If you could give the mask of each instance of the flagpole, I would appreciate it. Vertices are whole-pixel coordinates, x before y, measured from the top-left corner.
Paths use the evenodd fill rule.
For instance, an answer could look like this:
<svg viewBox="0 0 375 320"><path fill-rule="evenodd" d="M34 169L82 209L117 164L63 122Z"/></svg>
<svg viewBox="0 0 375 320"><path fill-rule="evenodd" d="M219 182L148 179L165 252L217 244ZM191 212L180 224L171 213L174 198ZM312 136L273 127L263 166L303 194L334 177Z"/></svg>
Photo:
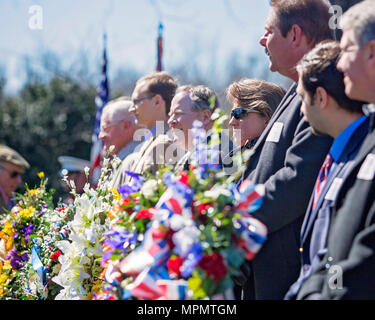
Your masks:
<svg viewBox="0 0 375 320"><path fill-rule="evenodd" d="M92 138L92 144L90 160L91 162L91 182L95 188L100 176L101 166L101 159L103 144L101 140L99 140L100 124L100 120L103 108L109 100L109 89L107 73L107 36L105 32L103 34L103 51L100 82L97 90L97 94L95 98L96 111L93 131Z"/></svg>
<svg viewBox="0 0 375 320"><path fill-rule="evenodd" d="M156 71L162 71L163 69L162 64L163 46L163 36L162 34L163 30L163 26L162 22L159 22L158 30L157 45L157 64Z"/></svg>

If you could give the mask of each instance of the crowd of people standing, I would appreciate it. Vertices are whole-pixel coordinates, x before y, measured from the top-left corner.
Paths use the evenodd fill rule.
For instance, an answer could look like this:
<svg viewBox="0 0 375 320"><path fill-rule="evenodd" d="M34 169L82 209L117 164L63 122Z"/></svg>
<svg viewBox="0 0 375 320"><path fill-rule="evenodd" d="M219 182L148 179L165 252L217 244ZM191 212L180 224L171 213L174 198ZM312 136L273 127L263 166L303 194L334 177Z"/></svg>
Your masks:
<svg viewBox="0 0 375 320"><path fill-rule="evenodd" d="M375 298L375 225L374 221L375 201L375 130L375 2L364 0L347 10L341 20L343 34L340 40L335 38L335 30L330 29L331 14L326 0L273 0L260 43L269 59L269 69L290 79L293 83L286 92L278 85L258 79L241 79L227 87L227 98L232 106L229 124L234 130L233 142L223 132L221 139L219 164L227 174L234 174L237 169L233 167L231 159L235 153L251 150L253 155L246 161L246 169L237 181L238 185L245 179L266 186L262 206L252 215L266 225L268 232L267 241L254 259L241 267L242 275L236 279L236 298L263 300L371 299ZM138 80L131 97L123 97L110 101L103 109L99 138L103 141L104 149L122 160L114 172L113 187L131 183L132 177L127 171L143 174L156 165L174 165L176 173L189 167L194 150L190 134L194 121L199 120L210 139L213 123L212 114L220 105L216 93L206 86L181 85L166 71L151 73ZM0 207L10 207L11 195L21 182L21 173L30 166L16 151L4 146L0 151Z"/></svg>

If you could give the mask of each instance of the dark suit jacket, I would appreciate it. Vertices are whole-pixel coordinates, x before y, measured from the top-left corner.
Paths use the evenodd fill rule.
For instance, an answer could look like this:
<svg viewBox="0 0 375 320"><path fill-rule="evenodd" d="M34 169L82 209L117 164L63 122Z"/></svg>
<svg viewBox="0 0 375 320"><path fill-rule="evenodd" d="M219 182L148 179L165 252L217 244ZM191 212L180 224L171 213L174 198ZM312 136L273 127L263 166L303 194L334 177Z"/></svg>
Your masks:
<svg viewBox="0 0 375 320"><path fill-rule="evenodd" d="M314 194L311 195L310 202L304 220L301 231L301 264L302 266L298 280L292 286L286 295L286 299L294 299L303 283L311 275L313 271L320 263L327 250L326 246L330 222L331 214L336 202L341 202L337 197L341 186L350 175L353 169L354 159L369 131L369 119L367 118L355 131L349 140L340 158L338 163L334 163L331 168L329 175L314 209L312 209ZM344 197L343 192L339 196ZM337 184L338 180L341 183Z"/></svg>
<svg viewBox="0 0 375 320"><path fill-rule="evenodd" d="M301 100L295 91L297 85L293 84L286 94L272 117L270 122L258 140L254 147L255 152L249 160L248 166L244 173L243 177L251 180L257 184L264 184L266 191L261 208L252 214L268 227L268 238L262 248L253 261L249 263L251 272L248 276L248 280L243 286L243 299L282 299L292 283L298 278L300 267L299 250L299 242L300 228L317 175L327 153L332 143L332 139L328 137L318 137L312 134L309 124L303 120L303 116L300 110Z"/></svg>
<svg viewBox="0 0 375 320"><path fill-rule="evenodd" d="M375 157L375 131L373 128L371 133L366 137L358 154L354 160L352 172L341 187L338 198L342 200L337 202L333 211L327 245L327 253L315 271L303 285L298 294L297 299L305 299L312 294L319 294L322 299L375 299L375 279L374 274L375 264L375 179L372 173L368 179L364 179L361 173L367 164L374 164L364 171L370 173L374 169L375 161L367 161Z"/></svg>

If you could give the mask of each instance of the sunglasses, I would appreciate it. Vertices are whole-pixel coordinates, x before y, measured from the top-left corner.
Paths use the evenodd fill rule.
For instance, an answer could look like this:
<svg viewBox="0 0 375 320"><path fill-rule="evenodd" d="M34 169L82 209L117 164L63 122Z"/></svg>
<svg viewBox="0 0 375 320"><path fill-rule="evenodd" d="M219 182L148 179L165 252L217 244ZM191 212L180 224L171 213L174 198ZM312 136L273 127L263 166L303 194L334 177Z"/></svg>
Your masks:
<svg viewBox="0 0 375 320"><path fill-rule="evenodd" d="M16 171L14 171L10 170L3 166L0 166L0 167L8 172L9 172L10 177L13 179L19 176L22 176L22 172Z"/></svg>
<svg viewBox="0 0 375 320"><path fill-rule="evenodd" d="M247 116L248 113L261 113L260 111L252 109L248 110L250 109L240 108L242 107L238 108L237 108L231 111L231 117L233 117L238 120L239 119L241 119Z"/></svg>

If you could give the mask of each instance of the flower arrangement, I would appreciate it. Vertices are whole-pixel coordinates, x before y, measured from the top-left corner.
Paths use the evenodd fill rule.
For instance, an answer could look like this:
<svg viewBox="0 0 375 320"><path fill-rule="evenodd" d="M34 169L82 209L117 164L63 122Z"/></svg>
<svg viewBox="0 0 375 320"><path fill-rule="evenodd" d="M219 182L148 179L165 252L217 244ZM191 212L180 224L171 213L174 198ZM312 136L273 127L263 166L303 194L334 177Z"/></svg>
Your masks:
<svg viewBox="0 0 375 320"><path fill-rule="evenodd" d="M89 183L86 183L83 195L78 195L75 191L74 184L71 184L72 192L75 197L73 205L73 219L66 224L69 231L69 235L67 239L55 242L56 247L62 252L57 258L60 265L60 271L51 279L62 288L59 293L55 298L57 300L76 300L91 299L92 295L100 286L102 281L99 277L102 271L100 264L102 254L103 234L108 230L109 218L108 214L111 210L114 202L120 197L119 193L111 187L111 182L114 168L118 167L119 159L115 157L111 162L107 156L104 160L99 180L96 189L92 188Z"/></svg>
<svg viewBox="0 0 375 320"><path fill-rule="evenodd" d="M240 266L247 260L252 260L266 239L267 231L262 223L251 216L252 212L261 206L264 189L262 185L255 185L246 179L237 190L235 183L236 176L226 176L219 166L219 149L221 126L225 118L214 112L214 127L208 145L206 133L199 122L194 124L195 146L189 170L176 173L168 166L160 168L152 176L153 168L144 176L128 172L133 177L132 184L113 189L111 184L113 172L120 162L116 156L112 161L105 157L99 181L95 190L87 182L82 195L77 194L73 183L64 177L74 197L74 202L69 205L59 203L54 209L52 201L52 192L46 189L47 180L40 172L41 184L37 189L27 189L24 195L19 195L17 204L5 219L0 235L0 299L88 299L232 299L233 278L240 275Z"/></svg>
<svg viewBox="0 0 375 320"><path fill-rule="evenodd" d="M94 295L94 299L231 299L233 284L232 278L239 275L239 268L245 261L253 258L266 239L267 230L261 222L249 215L261 205L264 189L263 185L254 185L246 179L237 190L232 177L227 177L218 167L218 137L223 118L214 114L216 118L213 133L209 145L206 144L206 134L199 123L194 124L195 147L192 163L189 170L174 174L172 168L167 167L159 170L155 177L144 178L134 175L134 185L119 187L122 197L111 210L110 231L105 234L102 264L104 271L101 275L105 282L100 291Z"/></svg>
<svg viewBox="0 0 375 320"><path fill-rule="evenodd" d="M44 217L53 207L53 197L54 189L48 191L46 186L49 179L44 178L44 173L42 171L37 175L42 179L39 188L30 189L26 183L26 190L24 194L16 194L17 203L5 218L3 222L4 227L0 232L0 253L1 261L0 266L1 272L0 279L0 295L2 299L32 299L33 295L27 290L28 274L27 264L30 259L33 246L33 238L38 231L42 228L45 222Z"/></svg>

